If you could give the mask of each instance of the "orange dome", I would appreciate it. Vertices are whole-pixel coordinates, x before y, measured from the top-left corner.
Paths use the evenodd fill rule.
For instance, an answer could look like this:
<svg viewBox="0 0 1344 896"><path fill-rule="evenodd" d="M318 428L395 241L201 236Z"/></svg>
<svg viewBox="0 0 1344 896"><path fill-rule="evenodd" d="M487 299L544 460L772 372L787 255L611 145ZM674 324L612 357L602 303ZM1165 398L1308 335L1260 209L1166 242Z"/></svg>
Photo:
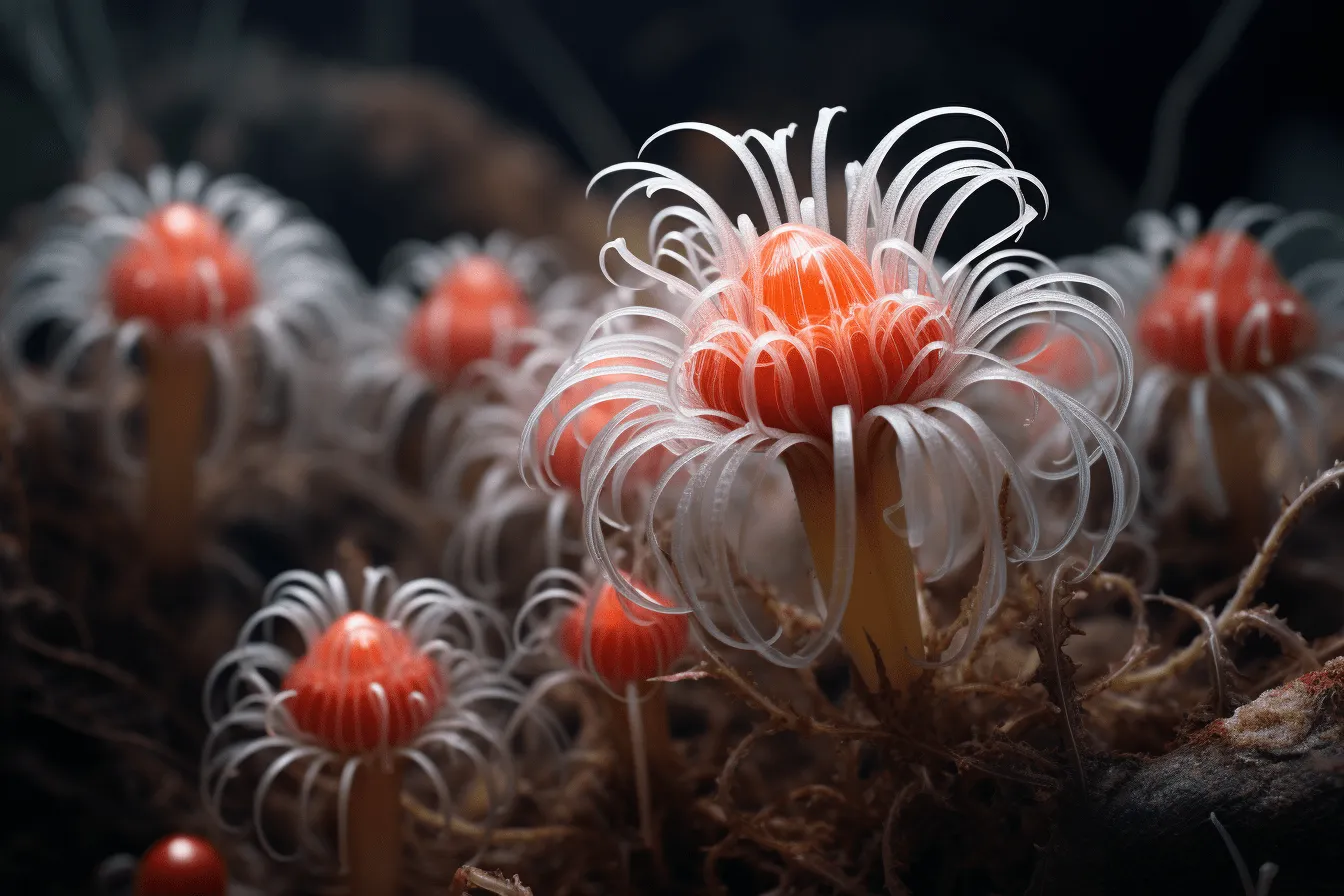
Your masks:
<svg viewBox="0 0 1344 896"><path fill-rule="evenodd" d="M444 684L434 660L418 650L404 633L380 619L363 612L346 613L328 628L292 667L284 679L283 688L296 692L286 705L297 726L337 752L353 753L406 744L413 739L432 717L444 698Z"/></svg>
<svg viewBox="0 0 1344 896"><path fill-rule="evenodd" d="M256 291L255 273L249 260L235 247L215 217L199 206L180 202L164 206L145 218L136 236L125 244L113 259L106 275L106 294L115 316L121 320L146 319L168 334L190 325L226 323L253 305Z"/></svg>
<svg viewBox="0 0 1344 896"><path fill-rule="evenodd" d="M737 322L734 300L755 312L741 322L753 338L774 332L798 338L804 348L781 342L773 344L779 360L764 352L753 362L751 373L761 422L768 427L829 437L833 407L849 404L857 417L882 404L898 403L933 375L946 349L938 347L915 362L920 351L932 343L953 341L952 325L944 312L932 310L926 301L880 296L870 267L841 240L815 227L787 223L766 233L757 244L759 272L753 269L724 299L724 316ZM747 418L743 357L753 341L738 331L703 336L727 351L699 351L691 365L690 380L708 407ZM814 388L809 370L814 366L818 383Z"/></svg>
<svg viewBox="0 0 1344 896"><path fill-rule="evenodd" d="M486 306L502 304L526 304L526 298L518 281L501 262L487 255L473 255L455 262L444 274L432 290L436 296L446 296L459 303Z"/></svg>
<svg viewBox="0 0 1344 896"><path fill-rule="evenodd" d="M1260 372L1292 360L1313 344L1317 326L1312 308L1281 274L1271 255L1249 235L1239 232L1210 232L1191 243L1172 263L1164 278L1139 312L1138 338L1147 354L1156 361L1193 375L1220 369L1231 373Z"/></svg>
<svg viewBox="0 0 1344 896"><path fill-rule="evenodd" d="M613 586L604 583L594 598L589 621L590 604L586 601L574 607L561 621L556 636L561 650L574 665L592 672L614 689L664 674L672 663L685 651L689 636L689 625L686 615L658 613L629 602ZM589 633L593 667L588 666L585 654L585 630ZM664 606L673 606L668 599L641 589L654 602Z"/></svg>
<svg viewBox="0 0 1344 896"><path fill-rule="evenodd" d="M532 311L517 280L495 259L478 255L461 260L451 266L430 291L411 319L405 335L406 350L424 372L441 385L449 383L471 362L491 357L504 337L510 332L530 325L533 321Z"/></svg>

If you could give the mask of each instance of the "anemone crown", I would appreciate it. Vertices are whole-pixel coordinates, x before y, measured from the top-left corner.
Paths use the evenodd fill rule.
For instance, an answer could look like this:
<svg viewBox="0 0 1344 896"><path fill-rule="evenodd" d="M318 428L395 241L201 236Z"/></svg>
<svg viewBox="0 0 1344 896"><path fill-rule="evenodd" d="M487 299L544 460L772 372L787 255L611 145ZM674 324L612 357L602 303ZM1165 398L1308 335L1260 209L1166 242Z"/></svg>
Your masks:
<svg viewBox="0 0 1344 896"><path fill-rule="evenodd" d="M136 233L112 259L106 275L106 292L114 314L119 320L149 319L163 332L174 332L193 324L229 322L254 304L257 290L256 274L250 261L231 241L216 217L204 208L189 202L172 202L145 216Z"/></svg>
<svg viewBox="0 0 1344 896"><path fill-rule="evenodd" d="M525 304L526 300L520 283L500 261L483 254L476 254L463 259L447 269L434 286L431 292L432 299L448 300L464 304L488 306L499 304Z"/></svg>
<svg viewBox="0 0 1344 896"><path fill-rule="evenodd" d="M787 222L767 232L760 240L757 251L760 270L759 277L754 269L748 273L748 283L761 305L777 316L778 321L791 331L830 320L833 315L844 314L856 305L869 304L877 298L877 288L871 271L861 258L840 239L815 227Z"/></svg>
<svg viewBox="0 0 1344 896"><path fill-rule="evenodd" d="M899 293L883 296L872 268L849 246L831 234L806 224L785 223L765 233L756 246L756 259L737 286L728 288L722 316L705 322L704 341L715 349L696 356L690 377L707 406L737 418L758 418L764 427L828 437L834 408L848 404L859 417L878 406L902 401L933 375L954 334L947 311L926 298Z"/></svg>
<svg viewBox="0 0 1344 896"><path fill-rule="evenodd" d="M610 687L621 687L660 675L685 651L689 637L689 624L685 615L654 612L625 599L609 584L604 584L592 598L578 604L563 617L555 634L561 650L573 665L594 673ZM649 600L665 607L674 606L669 600L659 595L640 589Z"/></svg>
<svg viewBox="0 0 1344 896"><path fill-rule="evenodd" d="M441 384L450 383L469 363L491 357L507 333L530 326L533 315L518 281L501 263L487 256L475 255L461 260L447 269L433 286L409 322L405 338L406 351L425 374Z"/></svg>
<svg viewBox="0 0 1344 896"><path fill-rule="evenodd" d="M1189 244L1173 262L1139 314L1139 339L1148 355L1158 362L1191 375L1219 371L1235 374L1260 372L1294 360L1312 347L1316 333L1316 316L1304 297L1285 279L1270 253L1251 236L1237 231L1210 231Z"/></svg>
<svg viewBox="0 0 1344 896"><path fill-rule="evenodd" d="M328 627L285 676L284 688L295 693L288 706L297 727L338 750L368 751L384 745L401 746L414 739L444 700L444 686L434 660L418 649L404 632L367 613L358 611L345 614Z"/></svg>

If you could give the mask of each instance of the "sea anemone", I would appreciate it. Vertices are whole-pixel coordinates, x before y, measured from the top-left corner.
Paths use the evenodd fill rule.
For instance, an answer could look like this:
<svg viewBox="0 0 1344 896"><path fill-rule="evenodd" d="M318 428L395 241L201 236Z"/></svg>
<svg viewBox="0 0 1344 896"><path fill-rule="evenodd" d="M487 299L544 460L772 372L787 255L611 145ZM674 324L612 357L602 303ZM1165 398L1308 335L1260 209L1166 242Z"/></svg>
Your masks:
<svg viewBox="0 0 1344 896"><path fill-rule="evenodd" d="M1061 326L1055 321L1044 321L1023 326L1003 351L1014 366L1068 392L1093 407L1104 408L1110 404L1118 386L1117 371L1110 363L1113 357L1103 335L1083 325ZM1033 400L1033 412L1041 410L1028 390L1018 390Z"/></svg>
<svg viewBox="0 0 1344 896"><path fill-rule="evenodd" d="M667 674L688 648L690 633L688 617L669 599L625 577L626 585L660 610L652 611L624 597L614 586L602 580L592 581L575 572L554 568L537 576L529 589L529 597L515 618L514 633L521 653L542 653L549 644L572 666L590 676L610 694L619 698L627 696L631 687Z"/></svg>
<svg viewBox="0 0 1344 896"><path fill-rule="evenodd" d="M602 314L633 305L633 293L627 289L596 289L583 278L573 278L544 295L534 328L527 332L529 348L520 361L489 357L473 364L461 387L460 418L443 446L441 462L431 471L428 492L435 503L455 524L444 555L444 572L476 595L496 601L506 591L517 595L540 569L572 565L583 552L577 508L581 489L579 479L583 450L622 403L612 402L589 408L570 420L552 416L533 431L541 443L556 445L550 468L555 478L551 488L541 491L530 487L520 473L517 453L530 415L557 370ZM568 392L559 402L568 413L583 396ZM540 536L508 538L505 531L518 532L521 525ZM605 332L620 331L620 319L608 322ZM645 481L655 481L659 472L645 467Z"/></svg>
<svg viewBox="0 0 1344 896"><path fill-rule="evenodd" d="M202 166L191 164L177 170L153 168L144 187L116 172L64 190L53 202L51 227L16 268L0 309L0 360L23 405L66 412L93 412L100 420L109 457L123 472L146 476L145 509L152 556L177 563L189 555L197 461L214 462L225 456L248 427L294 440L312 431L308 410L320 405L321 365L331 360L360 290L358 282L333 234L274 193L239 175L210 180Z"/></svg>
<svg viewBox="0 0 1344 896"><path fill-rule="evenodd" d="M959 115L997 123L975 109L943 108L915 116L888 133L865 161L846 167L843 238L833 235L826 177L826 134L837 109L822 109L812 143L812 196L800 198L785 155L791 128L735 136L707 124L680 124L658 131L703 131L735 152L753 182L763 213L764 232L745 214L734 222L705 190L672 169L641 161L617 164L597 177L632 171L644 177L623 193L673 191L691 200L659 211L650 228L650 258L640 258L619 238L607 244L603 263L613 254L685 303L679 314L633 308L621 314L646 316L653 331L590 336L556 377L528 424L534 430L567 390L600 377L618 377L584 400L629 402L591 442L583 460L585 541L606 576L626 600L651 612L669 612L624 579L603 535L604 524L628 525L619 502L599 505L599 491L616 487L647 452L667 450L675 457L655 487L642 522L677 612L693 611L710 636L789 666L809 664L839 632L868 687L879 687L877 650L891 686L904 687L925 663L916 569L932 579L979 555L981 567L966 608L966 636L944 663L968 652L1006 590L1007 562L1047 559L1088 534L1092 569L1134 511L1133 462L1114 430L1128 404L1133 360L1121 329L1102 308L1074 294L1071 283L1109 289L1092 276L1034 271L1040 256L999 245L1019 235L1037 214L1024 193L1042 186L993 146L968 139L939 144L915 154L882 191L879 172L897 142L922 121ZM788 468L821 586L813 597L822 622L805 641L792 643L738 598L732 535L725 517L736 483L759 481L759 456ZM1094 409L994 353L1018 329L1044 320L1101 334L1118 382L1106 407ZM1017 459L974 403L997 401L1009 387L1030 390L1057 417L1062 453ZM1017 211L1011 221L941 272L933 262L952 217L968 199L990 185L1004 186ZM1036 483L1072 482L1075 506L1057 538L1043 539ZM1112 506L1101 531L1083 533L1094 462L1104 459L1112 488ZM993 282L1026 269L1034 272L983 302ZM926 205L940 191L946 198L925 229L917 225ZM664 496L676 507L667 533L659 531ZM758 144L774 174L774 183L752 146ZM679 496L667 487L684 471ZM1013 523L1000 516L1001 494Z"/></svg>
<svg viewBox="0 0 1344 896"><path fill-rule="evenodd" d="M617 749L622 768L633 778L636 807L645 844L656 850L653 779L665 783L675 779L680 765L671 742L664 683L659 681L687 651L691 636L689 619L669 599L628 577L624 580L627 587L639 593L643 601L660 607L656 612L628 600L608 582L588 580L565 569L545 571L536 578L515 621L515 638L521 654L558 653L580 677L596 683L602 693L609 737ZM569 678L562 674L546 680L548 690Z"/></svg>
<svg viewBox="0 0 1344 896"><path fill-rule="evenodd" d="M1122 431L1139 461L1146 508L1160 517L1192 498L1215 516L1262 521L1279 497L1326 460L1329 439L1323 395L1344 377L1339 305L1344 298L1343 227L1337 219L1321 213L1286 214L1276 207L1236 201L1222 206L1202 229L1195 209L1182 206L1170 217L1147 211L1133 219L1139 249L1114 248L1078 263L1115 287L1133 310L1138 373L1132 408Z"/></svg>
<svg viewBox="0 0 1344 896"><path fill-rule="evenodd" d="M1120 375L1108 334L1084 320L1060 321L1047 312L1034 320L1025 316L1020 328L1002 333L1002 340L987 340L982 347L1002 356L1010 365L1058 389L1101 415L1115 405L1126 382ZM1043 402L1029 387L1011 384L992 401L977 408L994 421L997 434L1029 465L1040 464L1045 458L1067 452L1071 435L1052 405ZM1117 308L1114 295L1108 290L1075 283L1062 283L1060 288L1096 302L1100 308ZM1060 267L1041 256L1035 269L1025 264L1016 274L1018 278L1062 270L1090 273L1105 282L1105 278L1081 265L1073 266L1067 258ZM1044 507L1057 496L1067 504L1075 493L1071 481L1059 479L1037 490ZM1057 538L1069 517L1042 512L1041 525L1046 538ZM1087 519L1094 522L1098 514L1110 514L1108 489L1102 487L1094 493ZM1131 530L1127 529L1118 536L1123 542ZM1096 475L1099 462L1093 462Z"/></svg>
<svg viewBox="0 0 1344 896"><path fill-rule="evenodd" d="M505 726L527 692L507 674L508 632L504 617L440 580L420 579L398 586L388 569L368 569L354 603L340 575L291 572L276 578L266 590L262 608L244 625L235 648L217 663L205 685L205 707L212 728L204 750L202 786L207 807L231 831L243 830L225 817L231 783L251 779L251 817L261 846L275 859L294 858L305 852L326 852L313 828L335 791L340 868L349 873L356 892L383 893L396 882L401 851L401 795L403 788L422 797L444 818L491 823L510 801L516 780ZM267 801L279 790L292 791L299 806L287 839L296 846L288 855L277 846L268 819ZM285 645L302 645L296 657Z"/></svg>
<svg viewBox="0 0 1344 896"><path fill-rule="evenodd" d="M498 234L481 246L461 235L436 246L411 243L395 251L390 263L391 272L379 299L402 312L410 311L404 334L406 352L423 374L440 385L449 385L471 362L519 351L512 333L534 323L532 303L557 277L556 262L544 244L514 244L506 235Z"/></svg>
<svg viewBox="0 0 1344 896"><path fill-rule="evenodd" d="M603 291L591 278L569 276L554 250L544 241L521 242L506 233L495 233L482 243L467 235L454 236L437 245L415 241L400 246L389 256L384 281L376 296L373 320L360 330L341 382L342 401L333 408L332 435L342 446L377 462L410 486L421 487L444 458L445 446L466 407L462 400L453 401L472 381L469 371L476 365L490 360L512 367L548 338L537 319L544 309L574 302L574 295Z"/></svg>

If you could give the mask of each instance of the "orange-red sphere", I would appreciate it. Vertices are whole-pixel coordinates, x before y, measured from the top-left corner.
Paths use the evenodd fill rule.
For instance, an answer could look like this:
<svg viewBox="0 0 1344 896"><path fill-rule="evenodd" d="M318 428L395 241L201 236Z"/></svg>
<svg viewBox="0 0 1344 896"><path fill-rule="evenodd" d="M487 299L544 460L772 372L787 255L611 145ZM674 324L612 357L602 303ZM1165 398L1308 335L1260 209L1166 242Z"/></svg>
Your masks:
<svg viewBox="0 0 1344 896"><path fill-rule="evenodd" d="M871 268L841 240L815 227L786 223L762 235L757 248L759 271L749 271L736 293L754 312L741 322L749 333L724 333L708 336L728 352L702 351L691 364L690 380L708 407L739 417L748 417L746 382L751 376L760 420L765 426L829 437L832 408L849 404L857 418L876 407L901 401L932 376L947 348L938 345L920 357L921 349L954 339L950 321L944 313L914 300L881 299ZM775 356L763 352L747 372L741 359L755 337L777 332L798 338L803 346L774 342ZM735 322L739 312L725 304L724 314Z"/></svg>
<svg viewBox="0 0 1344 896"><path fill-rule="evenodd" d="M593 598L572 608L561 621L556 634L560 649L573 664L594 674L614 689L622 689L629 683L643 681L666 673L672 663L684 653L689 639L689 624L686 615L659 613L629 602L610 584L604 584ZM654 603L671 607L671 601L641 589ZM592 663L590 667L585 654L585 634L590 639Z"/></svg>
<svg viewBox="0 0 1344 896"><path fill-rule="evenodd" d="M227 888L227 868L218 853L209 842L201 838L184 834L174 834L159 840L148 849L137 866L134 883L134 896L225 896Z"/></svg>
<svg viewBox="0 0 1344 896"><path fill-rule="evenodd" d="M406 351L426 375L440 384L448 384L471 362L491 357L508 334L533 323L533 314L520 285L501 263L487 256L473 256L456 262L432 288L409 322L405 336Z"/></svg>
<svg viewBox="0 0 1344 896"><path fill-rule="evenodd" d="M283 682L284 689L295 691L286 706L298 727L335 752L351 754L404 745L413 739L428 723L444 699L445 686L435 661L417 648L407 635L383 620L363 612L351 612L334 622L290 669Z"/></svg>
<svg viewBox="0 0 1344 896"><path fill-rule="evenodd" d="M1282 275L1270 254L1249 235L1238 232L1210 232L1191 243L1173 262L1162 281L1141 309L1138 324L1138 339L1149 358L1181 371L1197 375L1219 369L1232 374L1266 370L1295 359L1315 342L1316 324L1313 309Z"/></svg>
<svg viewBox="0 0 1344 896"><path fill-rule="evenodd" d="M432 290L436 296L449 298L458 303L482 306L526 304L526 298L519 282L501 262L487 255L473 255L456 262L447 270Z"/></svg>
<svg viewBox="0 0 1344 896"><path fill-rule="evenodd" d="M236 248L218 221L205 208L182 202L162 206L143 220L139 232L120 249L107 270L105 289L113 314L120 320L145 319L162 331L170 334L190 325L226 324L254 304L257 289L254 269L249 259Z"/></svg>

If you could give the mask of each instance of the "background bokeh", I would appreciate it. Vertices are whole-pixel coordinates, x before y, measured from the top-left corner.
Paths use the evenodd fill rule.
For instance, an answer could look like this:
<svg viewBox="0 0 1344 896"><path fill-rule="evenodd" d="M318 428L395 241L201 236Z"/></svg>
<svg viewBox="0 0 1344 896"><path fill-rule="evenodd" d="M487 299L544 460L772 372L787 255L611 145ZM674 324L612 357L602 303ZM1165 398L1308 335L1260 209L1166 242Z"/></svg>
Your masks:
<svg viewBox="0 0 1344 896"><path fill-rule="evenodd" d="M844 104L851 112L833 131L838 153L852 159L908 114L941 104L975 105L1000 119L1011 137L1014 162L1044 179L1052 199L1049 216L1031 229L1033 246L1067 255L1122 238L1125 218L1139 205L1158 102L1223 5L1219 0L870 2L779 0L642 4L613 0L295 0L248 4L232 0L106 0L115 53L79 53L77 10L96 6L59 0L0 0L11 23L54 13L69 41L84 102L92 108L123 94L131 123L111 151L133 170L157 158L202 158L216 169L243 169L305 202L340 231L359 265L372 276L388 246L409 235L436 237L451 229L576 230L572 217L542 206L565 205L598 166L620 160L659 126L686 119L771 130L796 120L806 130L820 105ZM1233 196L1344 210L1344 84L1337 36L1344 31L1344 4L1322 0L1232 1L1253 12L1246 29L1193 103L1170 197L1209 210ZM0 221L50 193L86 165L64 139L49 97L34 87L26 37L12 26L0 70ZM678 138L662 148L693 174L713 180L728 154L706 152L704 138ZM500 153L516 155L514 166L481 173ZM477 151L470 148L483 130L496 135Z"/></svg>

